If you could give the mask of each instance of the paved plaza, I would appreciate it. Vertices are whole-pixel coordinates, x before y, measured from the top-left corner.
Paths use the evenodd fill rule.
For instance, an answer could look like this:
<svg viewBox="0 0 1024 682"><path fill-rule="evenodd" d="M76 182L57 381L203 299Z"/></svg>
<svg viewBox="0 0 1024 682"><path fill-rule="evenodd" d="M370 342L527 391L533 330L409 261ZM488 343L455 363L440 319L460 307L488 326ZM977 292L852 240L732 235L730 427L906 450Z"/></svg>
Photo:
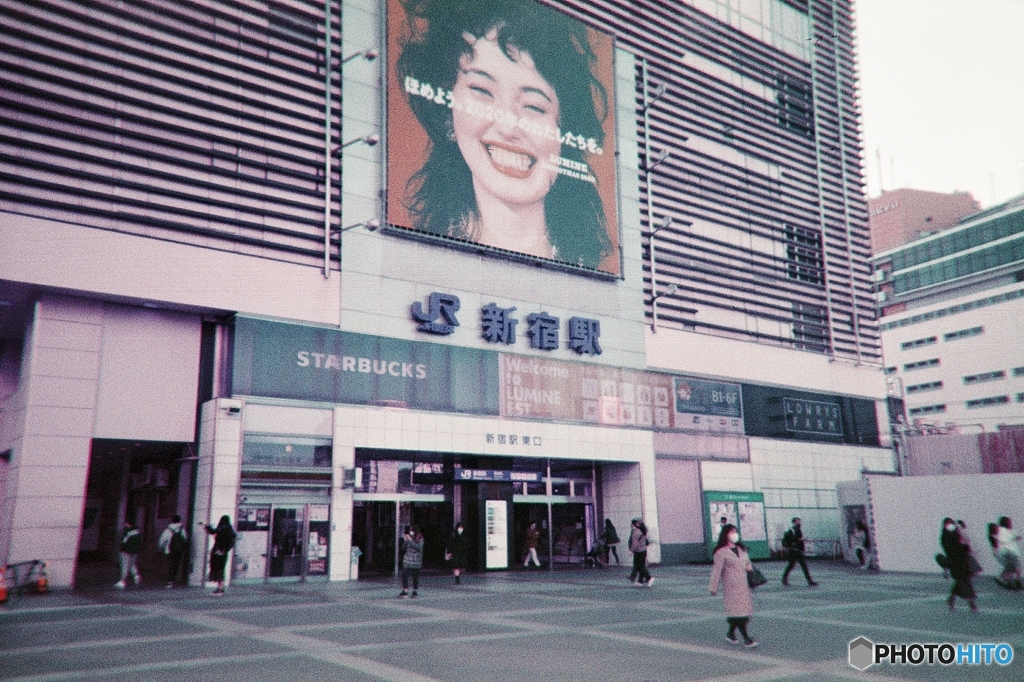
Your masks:
<svg viewBox="0 0 1024 682"><path fill-rule="evenodd" d="M312 681L493 682L504 681L545 682L717 680L735 682L762 680L836 681L841 680L1024 680L1024 594L1003 592L987 576L978 579L980 614L971 614L963 603L951 614L944 601L949 585L941 576L869 573L831 562L812 562L811 569L821 586L809 589L797 573L787 588L780 584L782 563L758 564L772 581L756 591L751 633L761 645L749 650L726 643L721 598L706 593L710 566L655 567L652 588L636 588L628 584L626 567L470 575L457 588L448 575L425 576L418 599L398 599L397 579L378 579L347 583L233 585L223 598L197 588L55 593L19 597L0 608L0 679L26 681ZM873 666L861 674L847 664L848 643L860 635L876 642L1008 642L1017 656L1009 666Z"/></svg>

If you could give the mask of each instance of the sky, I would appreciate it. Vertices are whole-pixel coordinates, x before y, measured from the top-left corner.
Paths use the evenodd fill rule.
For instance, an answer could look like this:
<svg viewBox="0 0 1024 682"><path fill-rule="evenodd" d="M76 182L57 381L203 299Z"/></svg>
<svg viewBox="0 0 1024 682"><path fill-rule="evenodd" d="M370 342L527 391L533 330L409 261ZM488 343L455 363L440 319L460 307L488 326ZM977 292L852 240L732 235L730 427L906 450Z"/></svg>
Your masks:
<svg viewBox="0 0 1024 682"><path fill-rule="evenodd" d="M1024 192L1024 0L854 0L866 176L869 196L878 196L880 186L886 190L905 187L940 192L969 191L985 208Z"/></svg>

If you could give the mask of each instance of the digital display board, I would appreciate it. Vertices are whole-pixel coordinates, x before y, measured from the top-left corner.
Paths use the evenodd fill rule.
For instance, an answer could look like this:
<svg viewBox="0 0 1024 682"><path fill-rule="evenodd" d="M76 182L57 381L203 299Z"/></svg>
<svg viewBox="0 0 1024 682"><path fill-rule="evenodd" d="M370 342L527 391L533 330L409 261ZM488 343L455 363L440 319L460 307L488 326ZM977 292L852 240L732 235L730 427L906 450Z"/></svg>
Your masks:
<svg viewBox="0 0 1024 682"><path fill-rule="evenodd" d="M388 0L387 183L387 221L390 226L485 251L565 264L618 276L621 272L615 178L614 71L612 37L532 0Z"/></svg>

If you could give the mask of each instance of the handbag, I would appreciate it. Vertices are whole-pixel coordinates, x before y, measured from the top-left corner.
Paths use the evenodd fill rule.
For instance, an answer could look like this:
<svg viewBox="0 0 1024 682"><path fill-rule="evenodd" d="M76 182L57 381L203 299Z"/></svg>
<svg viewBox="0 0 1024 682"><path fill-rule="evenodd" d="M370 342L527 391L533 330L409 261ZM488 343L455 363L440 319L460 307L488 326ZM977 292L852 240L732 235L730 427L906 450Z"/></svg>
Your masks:
<svg viewBox="0 0 1024 682"><path fill-rule="evenodd" d="M764 574L757 568L753 568L753 570L747 572L747 576L748 586L753 589L768 582L768 580Z"/></svg>
<svg viewBox="0 0 1024 682"><path fill-rule="evenodd" d="M982 571L982 567L973 554L967 554L967 564L969 573L972 575L980 574Z"/></svg>

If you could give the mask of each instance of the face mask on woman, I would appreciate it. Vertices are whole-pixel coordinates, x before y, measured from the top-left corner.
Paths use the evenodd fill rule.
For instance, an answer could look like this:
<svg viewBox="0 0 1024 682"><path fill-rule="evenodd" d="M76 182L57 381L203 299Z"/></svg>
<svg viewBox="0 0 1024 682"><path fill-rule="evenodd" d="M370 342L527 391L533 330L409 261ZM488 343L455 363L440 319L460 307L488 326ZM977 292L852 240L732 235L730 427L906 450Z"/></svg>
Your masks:
<svg viewBox="0 0 1024 682"><path fill-rule="evenodd" d="M739 538L739 534L736 532L732 532L728 534L728 540L733 543L734 543L738 542Z"/></svg>
<svg viewBox="0 0 1024 682"><path fill-rule="evenodd" d="M955 530L956 528L955 524L950 523L945 525L945 530L951 532Z"/></svg>

